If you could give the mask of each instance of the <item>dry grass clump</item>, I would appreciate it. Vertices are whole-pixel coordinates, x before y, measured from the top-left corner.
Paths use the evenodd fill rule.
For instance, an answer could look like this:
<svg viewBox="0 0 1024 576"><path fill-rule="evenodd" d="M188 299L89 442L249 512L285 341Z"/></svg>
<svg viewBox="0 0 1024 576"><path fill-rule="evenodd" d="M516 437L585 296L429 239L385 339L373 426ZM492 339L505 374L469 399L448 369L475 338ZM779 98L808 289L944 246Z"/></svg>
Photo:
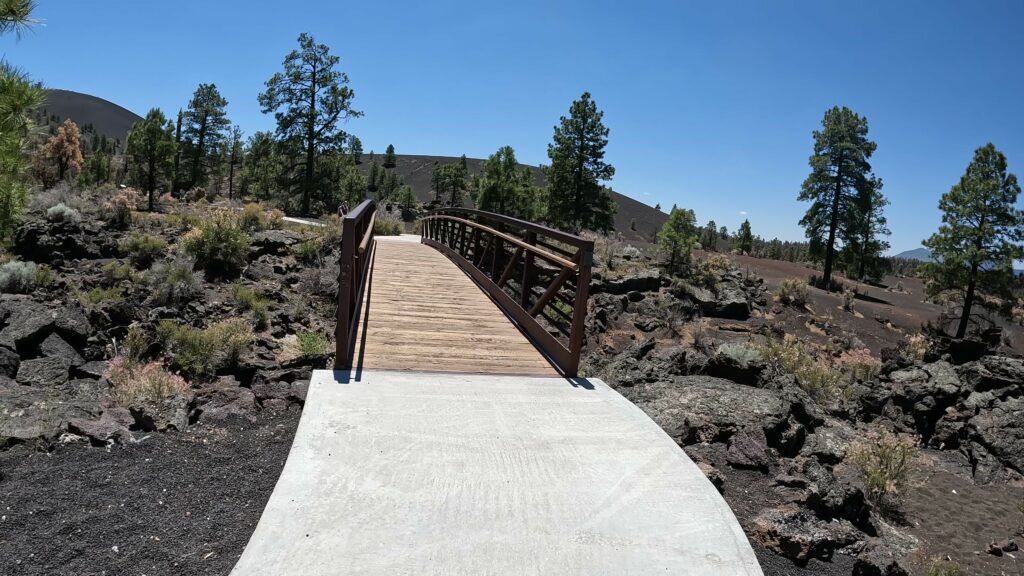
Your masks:
<svg viewBox="0 0 1024 576"><path fill-rule="evenodd" d="M846 289L841 293L842 303L842 307L844 311L852 312L854 308L855 303L857 294L855 290Z"/></svg>
<svg viewBox="0 0 1024 576"><path fill-rule="evenodd" d="M239 226L243 229L249 232L253 232L280 228L284 214L280 210L273 208L268 208L256 203L249 203L244 205L239 218Z"/></svg>
<svg viewBox="0 0 1024 576"><path fill-rule="evenodd" d="M807 283L797 278L783 279L773 293L775 300L782 304L797 307L804 307L807 303L809 299L809 289Z"/></svg>
<svg viewBox="0 0 1024 576"><path fill-rule="evenodd" d="M212 278L220 278L236 276L246 265L250 243L248 233L240 226L239 221L234 215L223 211L217 211L202 220L181 238L179 244L186 254L194 258L196 265L206 270L208 276Z"/></svg>
<svg viewBox="0 0 1024 576"><path fill-rule="evenodd" d="M189 257L179 257L154 264L146 277L151 290L151 298L157 305L182 304L198 296L200 291L200 285L193 272L194 264Z"/></svg>
<svg viewBox="0 0 1024 576"><path fill-rule="evenodd" d="M404 233L404 225L400 218L385 212L378 211L374 220L374 234L381 236L396 236Z"/></svg>
<svg viewBox="0 0 1024 576"><path fill-rule="evenodd" d="M212 377L218 369L235 366L243 355L250 349L255 338L252 327L249 322L242 318L233 318L212 325L204 329L198 329L183 325L171 320L162 320L157 327L157 339L167 356L171 358L173 365L191 378L205 378Z"/></svg>
<svg viewBox="0 0 1024 576"><path fill-rule="evenodd" d="M961 576L962 572L961 566L956 562L951 560L935 559L930 564L928 570L928 576Z"/></svg>
<svg viewBox="0 0 1024 576"><path fill-rule="evenodd" d="M296 334L288 335L281 339L282 348L277 360L281 362L289 362L301 358L329 356L334 350L334 342L318 332L308 331L303 331Z"/></svg>
<svg viewBox="0 0 1024 576"><path fill-rule="evenodd" d="M267 326L268 320L268 311L270 300L265 297L258 291L244 286L237 282L232 285L231 290L232 297L237 307L243 311L249 311L253 313L255 326L261 329Z"/></svg>
<svg viewBox="0 0 1024 576"><path fill-rule="evenodd" d="M119 245L119 249L121 253L127 256L136 267L145 268L149 266L161 256L166 251L167 245L161 238L151 235L145 234L133 233L130 237L122 241Z"/></svg>
<svg viewBox="0 0 1024 576"><path fill-rule="evenodd" d="M850 375L852 380L871 381L878 377L881 370L881 361L872 355L870 349L863 348L844 352L837 358L836 363L839 368L844 372Z"/></svg>
<svg viewBox="0 0 1024 576"><path fill-rule="evenodd" d="M705 258L696 260L691 267L690 274L688 280L692 285L710 289L715 288L722 273L728 271L731 267L731 263L727 256L719 254L714 254Z"/></svg>
<svg viewBox="0 0 1024 576"><path fill-rule="evenodd" d="M911 361L923 361L928 351L928 341L925 335L919 333L908 336L906 340L899 345L899 352L902 357Z"/></svg>
<svg viewBox="0 0 1024 576"><path fill-rule="evenodd" d="M869 433L866 438L852 444L848 453L848 458L860 471L865 487L865 492L868 499L881 510L891 510L898 506L910 486L911 477L915 469L915 464L918 453L917 443L913 437L893 433L887 430L877 430Z"/></svg>
<svg viewBox="0 0 1024 576"><path fill-rule="evenodd" d="M794 336L787 334L782 340L767 338L754 342L752 346L758 351L770 370L778 374L791 374L795 376L799 385L818 403L830 403L839 400L842 390L842 373L831 365L827 360L812 353L808 346Z"/></svg>
<svg viewBox="0 0 1024 576"><path fill-rule="evenodd" d="M137 206L139 197L137 192L129 187L118 191L110 196L102 205L103 219L112 227L120 229L126 229L132 224L132 212Z"/></svg>
<svg viewBox="0 0 1024 576"><path fill-rule="evenodd" d="M170 372L159 362L142 363L123 356L113 358L104 375L111 385L112 395L118 403L127 406L143 403L156 402L175 396L186 396L189 391L188 383L180 376Z"/></svg>

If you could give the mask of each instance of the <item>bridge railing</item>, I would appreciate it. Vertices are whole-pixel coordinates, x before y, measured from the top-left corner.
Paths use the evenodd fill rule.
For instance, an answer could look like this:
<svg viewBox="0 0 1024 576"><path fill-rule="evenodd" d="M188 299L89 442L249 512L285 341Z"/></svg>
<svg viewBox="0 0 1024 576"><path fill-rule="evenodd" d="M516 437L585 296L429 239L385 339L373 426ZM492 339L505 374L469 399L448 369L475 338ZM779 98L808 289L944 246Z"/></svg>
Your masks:
<svg viewBox="0 0 1024 576"><path fill-rule="evenodd" d="M468 273L521 328L562 373L570 377L577 376L584 335L584 326L593 257L593 241L512 217L472 209L447 208L430 212L422 218L422 242L443 252Z"/></svg>
<svg viewBox="0 0 1024 576"><path fill-rule="evenodd" d="M364 290L373 248L374 224L377 206L375 200L365 200L342 218L342 237L339 261L339 267L335 340L336 344L335 369L344 369L351 368L352 360L352 347L354 342L360 301Z"/></svg>

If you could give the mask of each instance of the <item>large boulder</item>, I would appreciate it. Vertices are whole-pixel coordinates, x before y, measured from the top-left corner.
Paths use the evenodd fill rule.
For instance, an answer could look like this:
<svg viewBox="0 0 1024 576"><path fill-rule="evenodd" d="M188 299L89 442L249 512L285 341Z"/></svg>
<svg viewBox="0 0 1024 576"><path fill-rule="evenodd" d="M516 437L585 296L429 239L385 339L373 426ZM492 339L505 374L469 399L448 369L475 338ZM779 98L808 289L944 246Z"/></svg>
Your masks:
<svg viewBox="0 0 1024 576"><path fill-rule="evenodd" d="M24 259L40 263L59 264L76 259L97 259L116 255L117 245L115 239L103 234L103 230L95 223L86 221L53 223L39 220L27 220L19 228L15 236L14 251Z"/></svg>
<svg viewBox="0 0 1024 576"><path fill-rule="evenodd" d="M68 422L73 419L92 419L99 415L101 410L99 397L95 395L96 390L83 385L63 390L51 387L22 386L10 382L6 384L0 384L0 444L35 440L52 441L66 430Z"/></svg>
<svg viewBox="0 0 1024 576"><path fill-rule="evenodd" d="M818 518L808 511L792 504L788 504L764 510L754 519L748 533L752 539L768 549L802 564L813 558L829 560L835 551L857 542L860 536L859 531L846 521L825 521Z"/></svg>
<svg viewBox="0 0 1024 576"><path fill-rule="evenodd" d="M52 387L59 386L67 382L70 376L69 372L71 365L67 359L62 357L45 357L23 361L19 364L16 380L21 385L40 387Z"/></svg>
<svg viewBox="0 0 1024 576"><path fill-rule="evenodd" d="M74 418L68 421L68 432L87 437L93 444L104 445L114 442L124 443L133 439L128 428L134 424L134 418L128 409L109 405L104 407L101 417L92 419Z"/></svg>
<svg viewBox="0 0 1024 576"><path fill-rule="evenodd" d="M4 347L0 347L0 376L9 378L13 378L16 376L20 362L20 355L15 351Z"/></svg>
<svg viewBox="0 0 1024 576"><path fill-rule="evenodd" d="M250 253L251 257L256 258L265 254L283 255L287 255L292 247L302 241L302 236L294 232L286 230L267 230L254 233L251 238L251 244Z"/></svg>
<svg viewBox="0 0 1024 576"><path fill-rule="evenodd" d="M741 285L736 281L730 278L722 282L713 290L683 282L678 283L673 289L673 293L677 298L691 300L697 305L705 316L738 320L747 320L750 315L750 308L748 298Z"/></svg>
<svg viewBox="0 0 1024 576"><path fill-rule="evenodd" d="M1024 397L1013 397L993 403L989 408L980 411L968 421L968 433L973 442L984 448L983 452L988 452L1002 463L1020 473L1024 473Z"/></svg>
<svg viewBox="0 0 1024 576"><path fill-rule="evenodd" d="M256 398L252 390L240 386L237 381L230 377L222 377L217 382L196 390L193 414L194 418L201 421L223 421L233 417L252 419L257 407Z"/></svg>
<svg viewBox="0 0 1024 576"><path fill-rule="evenodd" d="M651 292L656 291L669 282L658 270L652 269L638 272L619 278L596 278L592 281L590 289L592 294L607 293L617 295L624 295L630 292Z"/></svg>
<svg viewBox="0 0 1024 576"><path fill-rule="evenodd" d="M46 338L40 346L40 351L44 357L57 358L64 360L69 366L76 367L83 365L85 361L75 349L56 333L53 333Z"/></svg>
<svg viewBox="0 0 1024 576"><path fill-rule="evenodd" d="M89 333L89 324L83 313L74 308L64 307L53 308L43 305L23 296L2 295L0 299L0 318L4 318L3 327L0 331L0 346L19 351L22 356L35 354L36 350L49 335L55 332L59 333L65 341L74 346L84 345Z"/></svg>

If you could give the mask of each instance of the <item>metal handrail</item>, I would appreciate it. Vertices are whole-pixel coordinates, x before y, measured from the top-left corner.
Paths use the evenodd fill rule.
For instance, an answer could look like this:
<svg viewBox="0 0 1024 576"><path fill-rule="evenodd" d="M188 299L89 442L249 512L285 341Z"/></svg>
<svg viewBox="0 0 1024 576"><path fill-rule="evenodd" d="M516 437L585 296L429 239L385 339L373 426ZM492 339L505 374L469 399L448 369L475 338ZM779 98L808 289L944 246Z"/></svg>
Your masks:
<svg viewBox="0 0 1024 576"><path fill-rule="evenodd" d="M365 286L369 264L372 258L373 232L377 206L375 200L365 200L342 218L342 239L339 260L339 267L335 339L336 344L335 357L335 369L351 368L355 329L358 323L358 312Z"/></svg>
<svg viewBox="0 0 1024 576"><path fill-rule="evenodd" d="M594 246L592 241L541 225L503 215L465 208L446 208L430 212L421 218L422 242L446 254L478 283L564 375L571 377L577 376L584 337L584 328Z"/></svg>

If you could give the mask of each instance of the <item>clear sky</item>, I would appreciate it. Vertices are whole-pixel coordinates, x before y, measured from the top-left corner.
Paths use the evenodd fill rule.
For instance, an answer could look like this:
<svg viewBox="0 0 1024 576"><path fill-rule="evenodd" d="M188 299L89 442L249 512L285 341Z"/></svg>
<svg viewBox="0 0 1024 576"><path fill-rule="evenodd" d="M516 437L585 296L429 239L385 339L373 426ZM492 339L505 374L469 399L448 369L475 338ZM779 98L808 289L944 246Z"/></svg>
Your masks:
<svg viewBox="0 0 1024 576"><path fill-rule="evenodd" d="M399 153L485 157L504 145L513 146L521 163L544 163L553 125L583 91L591 91L611 131L606 159L617 168L611 187L647 203L694 208L701 224L709 219L733 229L748 216L757 235L803 239L798 221L807 207L796 200L812 148L812 134L827 107L843 104L868 117L878 149L872 162L893 205L888 210L894 252L914 248L939 225L938 198L961 176L975 149L990 140L1008 156L1011 170L1024 177L1024 2L1019 0L891 1L614 2L545 0L534 2L448 1L387 2L212 0L40 0L37 16L45 23L19 42L10 37L0 41L4 55L50 87L76 90L109 99L142 115L154 105L170 113L185 105L199 82L215 82L229 102L229 117L247 132L273 128L273 117L261 115L256 96L305 30L340 56L364 116L345 127L378 153L392 142Z"/></svg>

